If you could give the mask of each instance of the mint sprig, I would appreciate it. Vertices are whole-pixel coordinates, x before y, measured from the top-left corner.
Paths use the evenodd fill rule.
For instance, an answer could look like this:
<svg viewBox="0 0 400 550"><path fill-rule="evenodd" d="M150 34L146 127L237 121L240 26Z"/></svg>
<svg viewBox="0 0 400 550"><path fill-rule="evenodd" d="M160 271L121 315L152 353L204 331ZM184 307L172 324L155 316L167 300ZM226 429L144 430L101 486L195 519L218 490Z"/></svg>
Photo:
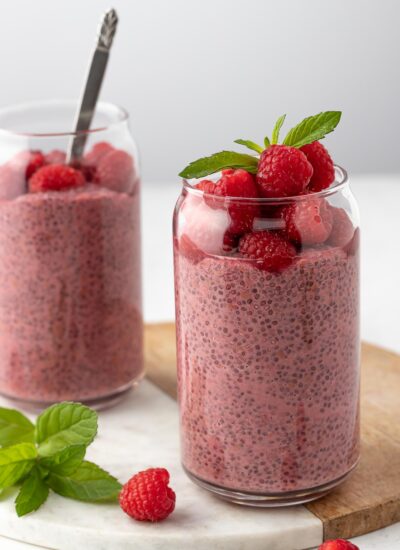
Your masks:
<svg viewBox="0 0 400 550"><path fill-rule="evenodd" d="M37 419L36 432L36 441L39 445L38 451L41 456L48 456L71 445L81 444L88 445L92 442L96 435L97 431L97 416L96 412L87 407L76 403L67 402L54 405L45 410Z"/></svg>
<svg viewBox="0 0 400 550"><path fill-rule="evenodd" d="M0 449L0 490L12 486L25 476L32 469L35 464L35 460L38 454L35 445L31 443L21 443L14 445Z"/></svg>
<svg viewBox="0 0 400 550"><path fill-rule="evenodd" d="M199 178L216 173L228 168L237 169L243 169L250 173L257 174L259 155L266 149L272 145L278 144L281 129L285 121L286 115L284 114L278 118L273 129L271 139L271 141L267 135L264 139L264 148L252 140L236 139L235 143L242 145L257 153L257 156L246 154L238 153L234 151L223 151L207 157L204 157L192 162L180 172L179 176L190 179L193 178ZM298 148L302 146L324 138L328 134L333 131L340 121L341 115L341 111L326 111L313 116L308 117L291 129L281 144Z"/></svg>
<svg viewBox="0 0 400 550"><path fill-rule="evenodd" d="M188 179L206 176L220 171L227 168L241 168L246 170L251 173L256 173L258 164L258 158L247 154L244 154L231 151L223 151L207 157L201 158L189 164L185 169L180 172L180 176Z"/></svg>
<svg viewBox="0 0 400 550"><path fill-rule="evenodd" d="M279 138L280 130L285 120L287 114L283 114L285 115L280 116L277 121L274 127L272 134L272 138L271 143L273 144L277 144L279 140Z"/></svg>
<svg viewBox="0 0 400 550"><path fill-rule="evenodd" d="M19 517L38 509L47 499L50 489L65 497L83 501L92 502L115 499L122 487L117 479L97 465L84 460L87 448L96 436L98 419L97 413L89 408L78 403L66 402L51 406L38 416L36 426L20 412L12 409L0 409L0 452L0 490L17 484L21 484L14 506Z"/></svg>
<svg viewBox="0 0 400 550"><path fill-rule="evenodd" d="M50 474L47 483L52 490L62 496L76 500L92 502L106 500L117 497L121 489L121 486L117 479L95 464L88 461L83 461L76 471L68 476L62 476L54 474Z"/></svg>
<svg viewBox="0 0 400 550"><path fill-rule="evenodd" d="M47 500L49 493L49 488L42 478L38 468L34 467L23 483L15 502L15 506L17 514L20 517L36 510Z"/></svg>
<svg viewBox="0 0 400 550"><path fill-rule="evenodd" d="M307 118L290 130L283 141L283 144L298 148L318 140L323 139L326 135L334 130L340 121L341 115L341 111L326 111Z"/></svg>
<svg viewBox="0 0 400 550"><path fill-rule="evenodd" d="M79 467L82 463L86 452L86 445L72 445L50 456L42 458L40 462L41 467L45 468L48 472L63 476L67 476L73 474Z"/></svg>
<svg viewBox="0 0 400 550"><path fill-rule="evenodd" d="M252 141L248 140L238 139L234 141L236 143L244 146L251 150L255 151L260 154L263 152L264 148L256 143Z"/></svg>
<svg viewBox="0 0 400 550"><path fill-rule="evenodd" d="M34 426L28 418L17 410L0 407L0 446L10 445L22 442L34 442Z"/></svg>

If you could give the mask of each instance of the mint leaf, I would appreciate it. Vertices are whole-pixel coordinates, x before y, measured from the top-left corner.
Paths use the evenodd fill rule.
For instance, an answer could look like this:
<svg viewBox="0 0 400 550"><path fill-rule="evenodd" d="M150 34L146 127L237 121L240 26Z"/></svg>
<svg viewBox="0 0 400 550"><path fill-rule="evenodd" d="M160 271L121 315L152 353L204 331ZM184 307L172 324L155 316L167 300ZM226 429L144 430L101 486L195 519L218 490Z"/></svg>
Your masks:
<svg viewBox="0 0 400 550"><path fill-rule="evenodd" d="M268 148L270 145L271 144L269 138L267 136L264 138L264 142L265 148Z"/></svg>
<svg viewBox="0 0 400 550"><path fill-rule="evenodd" d="M43 481L37 468L33 468L29 475L25 480L15 501L15 506L17 514L20 517L36 510L46 501L49 493L49 489Z"/></svg>
<svg viewBox="0 0 400 550"><path fill-rule="evenodd" d="M254 142L249 140L238 139L234 141L234 142L238 144L243 145L249 149L255 151L259 153L262 153L264 149L259 145Z"/></svg>
<svg viewBox="0 0 400 550"><path fill-rule="evenodd" d="M285 120L287 114L283 114L285 115L280 116L276 122L272 133L272 139L271 143L273 144L277 144L279 140L279 138L280 130Z"/></svg>
<svg viewBox="0 0 400 550"><path fill-rule="evenodd" d="M40 456L50 456L67 447L74 445L84 445L86 446L92 442L97 432L97 413L87 407L77 403L66 402L51 406L47 409L37 418L36 433L36 441L39 445L38 449Z"/></svg>
<svg viewBox="0 0 400 550"><path fill-rule="evenodd" d="M31 443L21 443L0 449L0 489L12 486L29 472L32 468L35 462L37 455L37 448Z"/></svg>
<svg viewBox="0 0 400 550"><path fill-rule="evenodd" d="M28 418L17 410L0 407L0 446L7 446L22 442L34 442L34 426Z"/></svg>
<svg viewBox="0 0 400 550"><path fill-rule="evenodd" d="M314 141L322 139L329 133L333 131L340 121L341 115L341 111L327 111L305 119L289 131L283 142L283 144L299 148Z"/></svg>
<svg viewBox="0 0 400 550"><path fill-rule="evenodd" d="M189 164L185 169L180 172L179 176L186 178L197 178L209 175L220 171L227 168L242 168L251 173L256 173L258 164L258 159L255 157L247 154L243 154L231 151L223 151L213 155L199 159Z"/></svg>
<svg viewBox="0 0 400 550"><path fill-rule="evenodd" d="M78 469L74 473L69 476L60 476L56 474L50 474L47 480L47 483L53 491L65 497L77 500L91 502L111 499L117 497L122 487L118 480L102 469L98 466L85 460Z"/></svg>
<svg viewBox="0 0 400 550"><path fill-rule="evenodd" d="M63 476L67 476L74 473L82 463L85 455L86 449L86 445L73 445L58 452L51 456L43 458L39 461L39 466L53 473Z"/></svg>

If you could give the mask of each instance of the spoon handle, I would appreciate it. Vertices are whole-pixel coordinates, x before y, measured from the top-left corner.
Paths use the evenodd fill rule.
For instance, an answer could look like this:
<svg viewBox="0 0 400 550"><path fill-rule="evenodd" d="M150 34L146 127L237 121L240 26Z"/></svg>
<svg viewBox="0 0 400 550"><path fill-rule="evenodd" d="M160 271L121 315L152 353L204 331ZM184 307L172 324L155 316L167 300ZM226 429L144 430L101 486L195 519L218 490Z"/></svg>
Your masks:
<svg viewBox="0 0 400 550"><path fill-rule="evenodd" d="M96 106L97 101L107 65L110 51L117 28L118 18L116 11L111 9L104 14L99 27L97 42L94 50L76 114L74 125L74 130L75 134L70 141L67 153L67 163L81 158L87 138L87 130L89 130Z"/></svg>

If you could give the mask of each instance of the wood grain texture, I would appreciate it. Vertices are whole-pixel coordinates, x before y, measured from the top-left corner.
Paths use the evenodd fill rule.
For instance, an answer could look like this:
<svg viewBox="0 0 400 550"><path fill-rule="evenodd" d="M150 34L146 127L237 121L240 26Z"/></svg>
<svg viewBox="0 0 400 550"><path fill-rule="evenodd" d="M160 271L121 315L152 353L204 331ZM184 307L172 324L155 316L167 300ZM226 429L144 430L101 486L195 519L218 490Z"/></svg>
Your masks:
<svg viewBox="0 0 400 550"><path fill-rule="evenodd" d="M400 356L378 347L363 343L362 348L361 418L362 450L360 463L352 476L340 487L325 497L307 505L307 508L323 522L325 539L341 537L348 538L366 533L400 521ZM145 336L145 351L147 375L149 379L172 397L176 399L176 372L175 327L172 323L146 325Z"/></svg>

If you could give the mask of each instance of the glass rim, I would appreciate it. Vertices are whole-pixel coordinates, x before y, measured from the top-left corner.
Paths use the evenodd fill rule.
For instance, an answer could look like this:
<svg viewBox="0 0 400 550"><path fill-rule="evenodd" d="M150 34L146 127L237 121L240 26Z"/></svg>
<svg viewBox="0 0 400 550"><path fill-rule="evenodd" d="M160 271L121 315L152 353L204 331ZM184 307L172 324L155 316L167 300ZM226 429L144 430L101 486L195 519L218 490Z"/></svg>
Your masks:
<svg viewBox="0 0 400 550"><path fill-rule="evenodd" d="M70 99L52 99L48 100L38 100L14 104L0 108L0 134L24 138L40 138L63 137L82 135L88 135L109 130L122 124L129 120L129 112L124 108L111 102L101 101L97 102L96 110L104 109L113 110L117 115L117 119L106 125L93 127L88 130L75 131L71 130L59 132L40 132L18 131L2 127L1 117L7 115L18 114L25 110L31 110L49 107L56 107L57 105L63 107L74 107L74 113L77 108L78 101ZM73 117L71 120L71 128L74 123Z"/></svg>
<svg viewBox="0 0 400 550"><path fill-rule="evenodd" d="M221 199L221 201L227 200L240 203L265 204L283 204L306 200L313 198L321 198L329 196L348 187L348 175L346 170L340 166L335 164L334 166L335 172L335 180L329 187L321 191L312 193L312 195L300 195L288 197L241 197L223 196L219 197L195 188L193 185L206 178L190 179L192 180L183 179L183 189L192 195L200 197L202 196L211 198L215 200ZM211 178L217 176L214 173Z"/></svg>

